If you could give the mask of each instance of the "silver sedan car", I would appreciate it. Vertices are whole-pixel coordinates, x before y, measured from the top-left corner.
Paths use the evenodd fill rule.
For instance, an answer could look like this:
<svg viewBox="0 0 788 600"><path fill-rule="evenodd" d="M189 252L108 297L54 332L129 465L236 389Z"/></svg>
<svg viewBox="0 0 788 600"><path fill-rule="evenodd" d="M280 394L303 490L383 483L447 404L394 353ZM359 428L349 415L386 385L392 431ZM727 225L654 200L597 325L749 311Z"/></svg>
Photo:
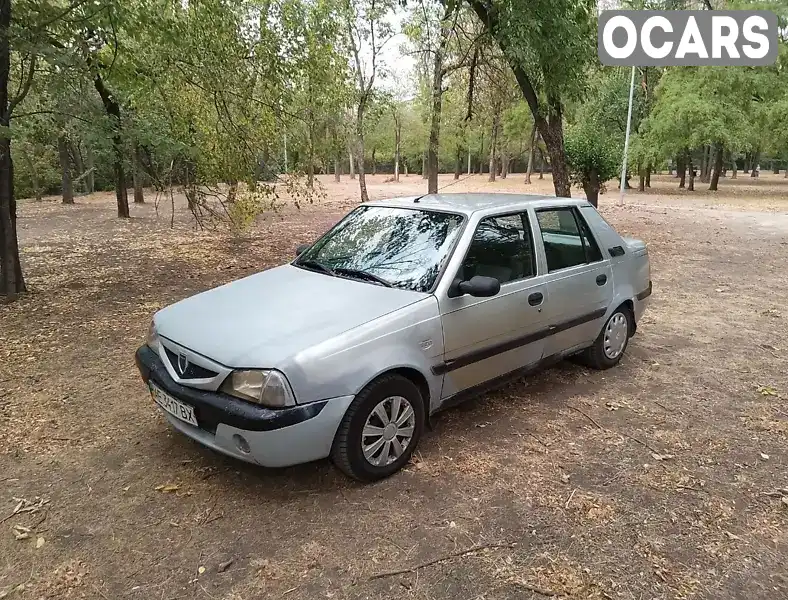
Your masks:
<svg viewBox="0 0 788 600"><path fill-rule="evenodd" d="M646 307L652 289L648 252L644 242L621 237L586 200L504 194L440 194L360 204L313 244L298 248L296 260L179 301L155 313L146 343L137 350L136 361L148 389L172 427L209 448L263 466L280 467L329 457L348 476L367 481L390 476L408 462L432 414L472 395L575 354L593 368L606 369L618 364Z"/></svg>

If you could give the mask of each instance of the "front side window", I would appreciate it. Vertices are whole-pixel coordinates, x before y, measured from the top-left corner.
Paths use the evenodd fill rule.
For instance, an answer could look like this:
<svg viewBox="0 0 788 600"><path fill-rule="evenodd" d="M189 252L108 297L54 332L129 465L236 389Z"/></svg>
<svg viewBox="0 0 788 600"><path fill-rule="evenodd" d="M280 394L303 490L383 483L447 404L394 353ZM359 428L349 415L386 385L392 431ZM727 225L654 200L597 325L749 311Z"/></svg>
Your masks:
<svg viewBox="0 0 788 600"><path fill-rule="evenodd" d="M431 290L461 231L464 218L459 214L404 208L364 206L356 209L305 252L293 263L297 266L322 271L326 274L352 278L414 291L427 292Z"/></svg>
<svg viewBox="0 0 788 600"><path fill-rule="evenodd" d="M462 280L470 280L474 275L493 277L503 284L508 282L535 276L535 260L527 215L518 213L512 215L489 217L480 221L458 276Z"/></svg>
<svg viewBox="0 0 788 600"><path fill-rule="evenodd" d="M586 223L575 209L569 207L554 209L542 209L537 211L537 219L542 235L549 272L602 260L602 255Z"/></svg>

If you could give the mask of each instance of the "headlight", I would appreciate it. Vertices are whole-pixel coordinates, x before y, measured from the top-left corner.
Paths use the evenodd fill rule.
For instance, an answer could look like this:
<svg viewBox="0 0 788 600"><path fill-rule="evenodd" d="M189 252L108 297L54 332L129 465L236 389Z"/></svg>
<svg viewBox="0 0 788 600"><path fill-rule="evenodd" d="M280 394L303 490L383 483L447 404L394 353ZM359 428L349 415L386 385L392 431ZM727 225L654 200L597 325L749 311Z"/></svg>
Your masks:
<svg viewBox="0 0 788 600"><path fill-rule="evenodd" d="M273 408L278 408L295 405L295 399L293 393L287 380L283 374L275 370L246 370L242 371L234 371L226 378L221 387L220 391L242 399Z"/></svg>
<svg viewBox="0 0 788 600"><path fill-rule="evenodd" d="M151 321L148 332L146 341L147 345L155 351L158 352L159 348L159 338L153 321Z"/></svg>

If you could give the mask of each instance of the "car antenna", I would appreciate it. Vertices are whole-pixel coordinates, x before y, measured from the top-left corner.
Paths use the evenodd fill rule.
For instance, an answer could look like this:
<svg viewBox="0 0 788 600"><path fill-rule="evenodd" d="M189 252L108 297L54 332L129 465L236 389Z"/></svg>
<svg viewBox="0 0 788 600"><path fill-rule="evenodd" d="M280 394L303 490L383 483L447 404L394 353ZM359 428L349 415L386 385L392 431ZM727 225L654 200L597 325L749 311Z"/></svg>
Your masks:
<svg viewBox="0 0 788 600"><path fill-rule="evenodd" d="M421 199L431 194L427 193L418 197L413 200L414 203L419 203Z"/></svg>

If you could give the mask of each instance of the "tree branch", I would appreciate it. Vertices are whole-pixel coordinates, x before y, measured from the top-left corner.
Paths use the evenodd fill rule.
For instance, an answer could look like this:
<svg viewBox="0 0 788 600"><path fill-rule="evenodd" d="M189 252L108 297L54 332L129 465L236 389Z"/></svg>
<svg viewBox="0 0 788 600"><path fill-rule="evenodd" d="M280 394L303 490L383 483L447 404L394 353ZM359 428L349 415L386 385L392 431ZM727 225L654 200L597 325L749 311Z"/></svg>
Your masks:
<svg viewBox="0 0 788 600"><path fill-rule="evenodd" d="M7 117L10 120L12 114L15 107L23 100L30 90L35 70L35 66L37 61L37 56L33 55L31 58L28 73L20 91L14 98L10 100L6 111Z"/></svg>
<svg viewBox="0 0 788 600"><path fill-rule="evenodd" d="M78 120L85 123L92 123L92 121L76 115L60 111L48 110L38 110L24 113L20 113L14 116L15 119L20 119L26 117L42 114L48 114L60 116L64 116Z"/></svg>
<svg viewBox="0 0 788 600"><path fill-rule="evenodd" d="M472 8L482 22L493 37L498 43L502 52L506 55L508 46L506 42L496 34L499 29L499 22L496 10L493 6L484 5L481 0L468 0ZM525 99L529 106L535 119L544 121L540 114L538 98L535 90L528 76L520 65L516 64L513 60L507 59Z"/></svg>
<svg viewBox="0 0 788 600"><path fill-rule="evenodd" d="M90 0L78 0L78 1L70 5L62 11L53 17L42 23L37 24L33 29L35 31L39 31L44 29L53 23L63 18L71 12L83 4L84 4Z"/></svg>
<svg viewBox="0 0 788 600"><path fill-rule="evenodd" d="M506 543L490 543L476 545L465 549L449 553L418 564L411 567L376 573L371 576L367 579L372 580L413 572L432 565L441 562L454 558L477 552L483 549L490 548L513 548L516 544Z"/></svg>

